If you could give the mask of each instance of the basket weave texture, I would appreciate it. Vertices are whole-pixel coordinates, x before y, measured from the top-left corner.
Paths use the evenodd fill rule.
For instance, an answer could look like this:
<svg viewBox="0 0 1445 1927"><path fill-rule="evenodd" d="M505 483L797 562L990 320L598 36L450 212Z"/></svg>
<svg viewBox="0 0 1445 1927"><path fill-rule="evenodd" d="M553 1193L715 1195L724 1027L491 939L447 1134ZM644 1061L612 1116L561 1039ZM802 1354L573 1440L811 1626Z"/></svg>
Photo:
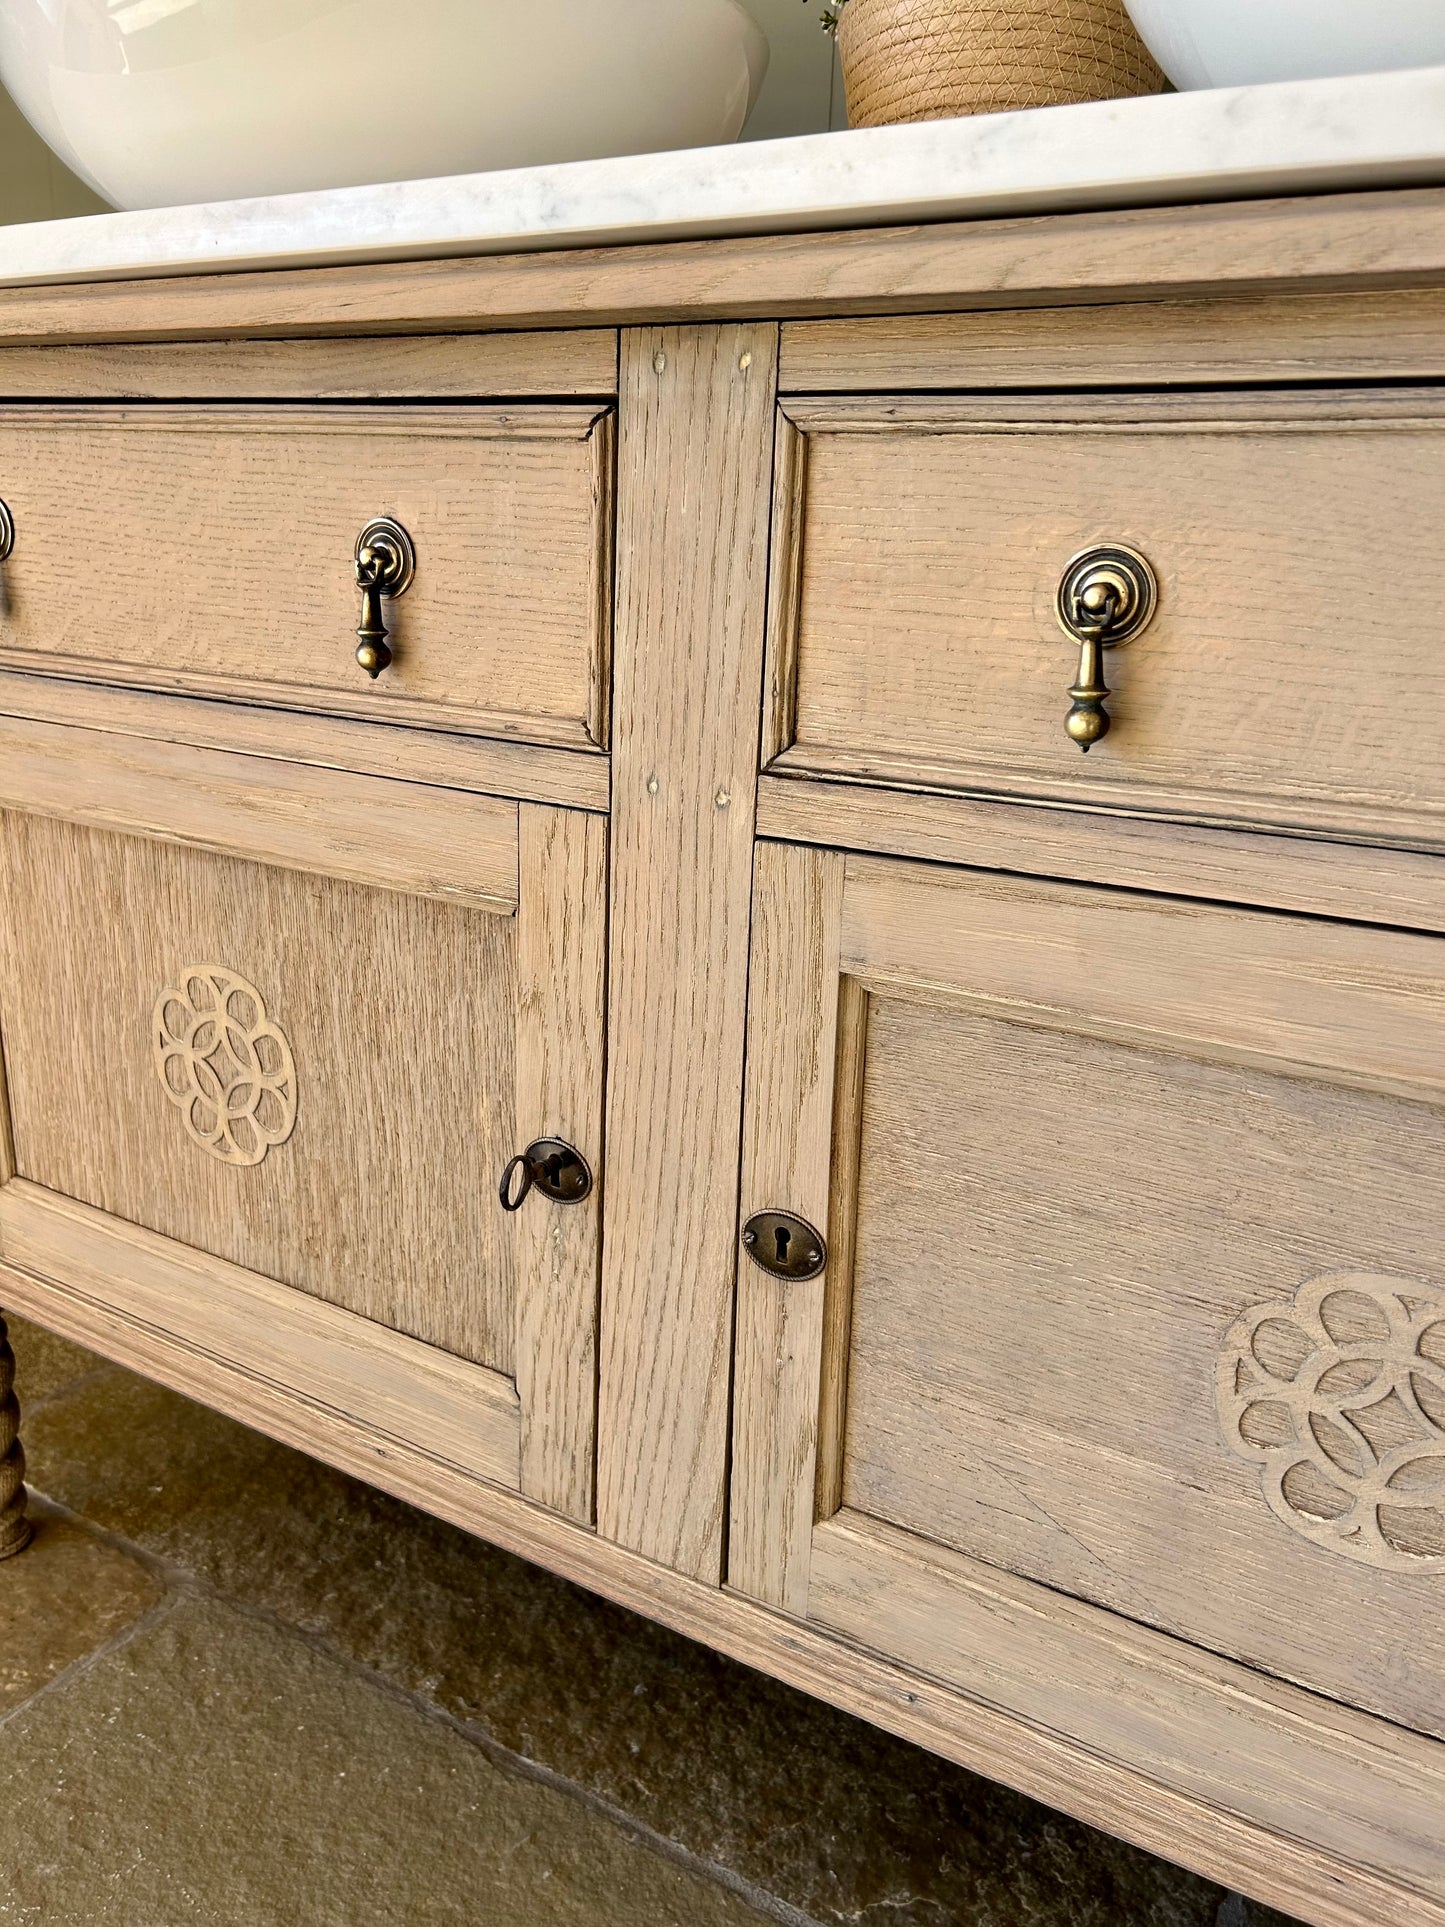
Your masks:
<svg viewBox="0 0 1445 1927"><path fill-rule="evenodd" d="M839 39L851 126L872 126L1164 91L1169 85L1135 31L1120 0L1012 0L1012 4L980 4L973 0L850 0L840 16Z"/></svg>

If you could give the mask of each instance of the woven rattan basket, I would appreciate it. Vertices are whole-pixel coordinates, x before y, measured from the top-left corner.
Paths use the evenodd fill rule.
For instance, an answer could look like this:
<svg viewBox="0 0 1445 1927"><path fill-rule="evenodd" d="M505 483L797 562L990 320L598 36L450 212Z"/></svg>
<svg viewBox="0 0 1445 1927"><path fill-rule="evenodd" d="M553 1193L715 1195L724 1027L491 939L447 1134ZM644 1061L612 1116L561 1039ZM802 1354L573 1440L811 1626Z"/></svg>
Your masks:
<svg viewBox="0 0 1445 1927"><path fill-rule="evenodd" d="M838 34L851 126L870 126L1163 91L1168 85L1133 28L1121 0L1010 0L1010 4L982 4L977 0L848 0L841 13Z"/></svg>

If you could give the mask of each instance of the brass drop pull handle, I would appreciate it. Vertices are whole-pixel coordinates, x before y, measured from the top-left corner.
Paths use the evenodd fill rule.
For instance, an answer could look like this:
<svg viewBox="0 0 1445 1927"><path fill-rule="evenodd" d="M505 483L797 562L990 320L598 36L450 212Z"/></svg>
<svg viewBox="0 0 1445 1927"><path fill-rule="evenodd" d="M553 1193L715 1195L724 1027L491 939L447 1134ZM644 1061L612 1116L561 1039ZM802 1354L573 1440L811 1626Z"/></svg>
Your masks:
<svg viewBox="0 0 1445 1927"><path fill-rule="evenodd" d="M7 504L0 499L0 563L6 561L13 551L15 540L15 526L12 514Z"/></svg>
<svg viewBox="0 0 1445 1927"><path fill-rule="evenodd" d="M592 1173L586 1161L574 1147L559 1139L544 1138L533 1142L525 1151L512 1158L504 1169L499 1187L499 1197L504 1212L518 1212L534 1188L553 1202L569 1204L580 1203L590 1195L593 1187Z"/></svg>
<svg viewBox="0 0 1445 1927"><path fill-rule="evenodd" d="M355 551L355 575L362 597L361 616L357 631L356 662L374 681L394 660L382 611L382 597L395 599L405 594L415 576L416 560L415 548L407 531L391 517L379 517L368 523L358 539Z"/></svg>
<svg viewBox="0 0 1445 1927"><path fill-rule="evenodd" d="M1105 704L1110 692L1104 678L1103 651L1129 642L1146 628L1157 610L1158 586L1155 572L1145 557L1124 545L1109 544L1083 551L1068 562L1056 598L1056 616L1063 631L1082 646L1077 683L1068 691L1073 702L1064 726L1069 736L1085 754L1109 733L1112 721Z"/></svg>

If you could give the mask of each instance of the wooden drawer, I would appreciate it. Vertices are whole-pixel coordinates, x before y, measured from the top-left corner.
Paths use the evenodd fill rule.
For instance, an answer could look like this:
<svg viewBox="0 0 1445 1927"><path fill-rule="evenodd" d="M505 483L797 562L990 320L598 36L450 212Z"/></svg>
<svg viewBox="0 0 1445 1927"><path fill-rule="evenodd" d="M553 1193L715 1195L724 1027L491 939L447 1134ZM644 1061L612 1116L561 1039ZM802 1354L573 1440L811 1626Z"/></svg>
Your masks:
<svg viewBox="0 0 1445 1927"><path fill-rule="evenodd" d="M16 523L15 552L0 572L0 666L585 749L606 746L611 583L612 412L594 403L516 405L0 407L0 491ZM383 513L401 521L417 546L417 577L405 597L385 604L396 661L373 685L354 661L360 604L352 557L362 527Z"/></svg>
<svg viewBox="0 0 1445 1927"><path fill-rule="evenodd" d="M511 1155L543 1136L567 1139L600 1171L606 824L601 816L54 726L13 724L0 844L0 960L14 1177L0 1192L3 1256L226 1362L583 1519L591 1518L599 1213L597 1196L565 1208L538 1195L513 1217L501 1211L497 1181ZM63 780L78 757L107 772L102 788Z"/></svg>
<svg viewBox="0 0 1445 1927"><path fill-rule="evenodd" d="M783 1206L828 1232L825 1278L782 1285L745 1260L739 1274L731 1582L968 1684L1055 1724L1099 1682L1066 1677L1076 1628L1153 1627L1177 1671L1197 1647L1418 1730L1445 1737L1445 940L1434 937L763 844L752 972L742 1213ZM976 1588L999 1588L1034 1631L985 1680L968 1654ZM941 1617L919 1620L900 1575L912 1558L931 1569ZM1058 1637L1056 1697L1035 1703L1038 1644Z"/></svg>
<svg viewBox="0 0 1445 1927"><path fill-rule="evenodd" d="M1009 794L1438 848L1445 843L1445 657L1438 613L1445 604L1445 404L1438 391L1003 399L857 397L787 402L782 420L770 646L772 699L763 760L782 775L813 775L939 791ZM1119 541L1146 555L1160 579L1159 613L1144 634L1105 655L1113 732L1085 758L1063 731L1080 652L1056 624L1054 600L1065 565L1080 550Z"/></svg>

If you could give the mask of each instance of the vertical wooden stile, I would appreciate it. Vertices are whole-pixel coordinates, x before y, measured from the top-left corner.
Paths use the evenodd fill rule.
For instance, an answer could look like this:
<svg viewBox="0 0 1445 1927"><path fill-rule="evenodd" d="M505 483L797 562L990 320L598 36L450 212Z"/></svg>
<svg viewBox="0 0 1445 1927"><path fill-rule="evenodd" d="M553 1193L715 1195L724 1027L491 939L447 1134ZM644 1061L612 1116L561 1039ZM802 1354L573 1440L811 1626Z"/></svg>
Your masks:
<svg viewBox="0 0 1445 1927"><path fill-rule="evenodd" d="M738 1164L778 339L773 325L628 330L623 337L619 411L617 632L615 641L613 873L609 980L608 1233L604 1252L599 1440L599 1528L608 1538L713 1585L722 1579Z"/></svg>

